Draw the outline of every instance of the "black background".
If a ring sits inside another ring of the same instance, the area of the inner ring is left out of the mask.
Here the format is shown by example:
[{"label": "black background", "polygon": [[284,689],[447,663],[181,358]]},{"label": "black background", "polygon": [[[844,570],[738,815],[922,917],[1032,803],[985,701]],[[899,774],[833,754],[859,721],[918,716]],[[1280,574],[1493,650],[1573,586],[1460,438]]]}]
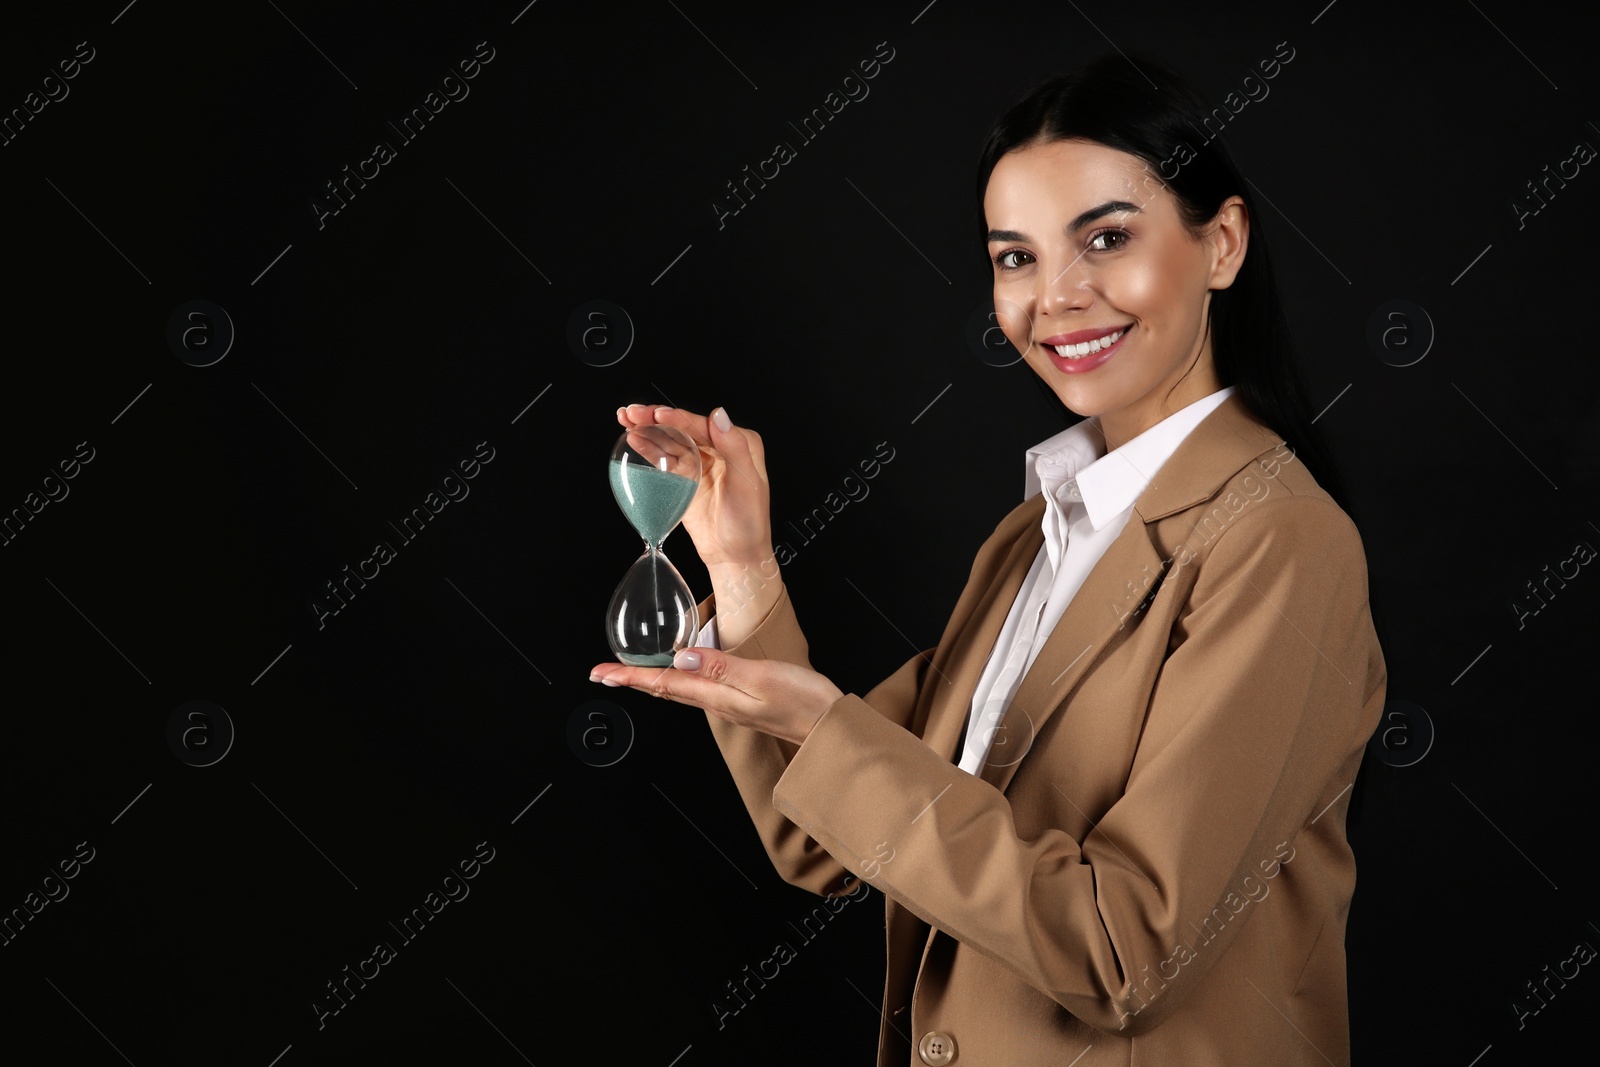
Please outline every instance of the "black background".
[{"label": "black background", "polygon": [[[115,1],[7,12],[0,40],[0,111],[8,115],[86,40],[95,57],[0,149],[8,330],[0,514],[21,507],[84,441],[94,457],[0,547],[0,598],[7,620],[0,914],[11,915],[83,841],[95,857],[0,948],[6,1062],[303,1064],[368,1062],[717,1064],[871,1063],[883,966],[881,897],[850,904],[810,943],[790,931],[817,901],[772,872],[699,711],[586,680],[608,651],[601,609],[640,547],[600,475],[622,402],[727,410],[765,438],[777,534],[797,555],[784,571],[818,666],[846,691],[864,692],[941,633],[978,545],[1022,496],[1022,451],[1064,425],[1018,364],[992,367],[967,343],[969,321],[989,308],[988,267],[973,239],[972,169],[989,122],[1032,83],[1115,46],[1170,62],[1218,103],[1286,40],[1295,55],[1224,137],[1258,190],[1319,421],[1355,494],[1394,706],[1359,785],[1350,830],[1361,870],[1348,933],[1350,1007],[1357,1063],[1527,1064],[1575,1047],[1600,998],[1592,965],[1519,1023],[1511,1002],[1583,942],[1600,946],[1595,865],[1593,700],[1577,684],[1593,645],[1600,580],[1585,567],[1519,627],[1515,599],[1599,533],[1600,414],[1590,321],[1600,181],[1587,166],[1519,226],[1516,198],[1582,141],[1599,146],[1592,22],[1555,3],[1127,5],[540,3],[190,5]],[[321,1021],[311,1007],[482,841],[495,857],[342,1011]],[[495,456],[413,543],[388,532],[483,441]],[[482,42],[494,57],[410,144],[389,130]],[[886,442],[895,457],[811,542],[785,533]],[[812,143],[790,130],[883,43],[894,56]],[[720,1029],[711,1000],[785,940],[799,957]],[[384,539],[399,556],[321,627],[312,601]],[[212,317],[186,350],[166,340],[173,313],[193,299],[224,308],[236,336],[220,362],[191,366],[225,331]],[[311,203],[382,139],[397,157],[320,227]],[[721,226],[713,203],[781,139],[799,156]],[[222,715],[187,747],[168,745],[168,719],[191,699],[222,707],[237,736],[217,763]],[[1404,349],[1379,352],[1366,339],[1373,313],[1394,299],[1415,304]],[[636,337],[613,315],[585,352],[567,342],[573,314],[593,299],[624,308]],[[698,598],[710,587],[683,533],[666,546]],[[618,708],[587,746],[568,739],[592,699]]]}]

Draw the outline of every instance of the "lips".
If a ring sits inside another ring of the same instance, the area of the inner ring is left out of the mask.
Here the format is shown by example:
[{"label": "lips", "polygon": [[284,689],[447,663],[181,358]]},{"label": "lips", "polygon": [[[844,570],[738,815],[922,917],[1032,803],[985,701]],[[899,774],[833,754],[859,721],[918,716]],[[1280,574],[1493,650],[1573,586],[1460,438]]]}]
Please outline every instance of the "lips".
[{"label": "lips", "polygon": [[[1091,371],[1105,363],[1117,352],[1134,326],[1082,331],[1070,334],[1058,335],[1042,343],[1054,367],[1066,373],[1081,373]],[[1069,344],[1068,339],[1082,338]]]},{"label": "lips", "polygon": [[1127,326],[1107,329],[1078,331],[1074,333],[1057,335],[1043,342],[1046,347],[1052,349],[1057,356],[1064,359],[1083,359],[1115,346],[1132,327]]},{"label": "lips", "polygon": [[1114,325],[1098,328],[1088,329],[1057,335],[1044,339],[1041,343],[1054,346],[1083,343],[1101,338],[1129,328],[1134,324],[1129,324]]}]

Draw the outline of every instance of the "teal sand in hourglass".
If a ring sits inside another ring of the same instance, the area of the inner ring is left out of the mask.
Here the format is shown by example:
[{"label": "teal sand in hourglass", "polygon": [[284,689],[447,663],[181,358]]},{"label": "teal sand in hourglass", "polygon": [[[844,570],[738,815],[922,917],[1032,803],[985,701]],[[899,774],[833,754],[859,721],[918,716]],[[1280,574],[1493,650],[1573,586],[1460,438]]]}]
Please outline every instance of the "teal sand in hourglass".
[{"label": "teal sand in hourglass", "polygon": [[685,581],[661,550],[662,543],[683,518],[698,488],[701,467],[698,446],[682,432],[669,426],[641,426],[622,435],[613,447],[608,467],[611,489],[624,514],[645,541],[645,550],[616,588],[607,611],[607,636],[617,660],[627,665],[670,667],[675,651],[691,646],[699,629],[697,605]]}]

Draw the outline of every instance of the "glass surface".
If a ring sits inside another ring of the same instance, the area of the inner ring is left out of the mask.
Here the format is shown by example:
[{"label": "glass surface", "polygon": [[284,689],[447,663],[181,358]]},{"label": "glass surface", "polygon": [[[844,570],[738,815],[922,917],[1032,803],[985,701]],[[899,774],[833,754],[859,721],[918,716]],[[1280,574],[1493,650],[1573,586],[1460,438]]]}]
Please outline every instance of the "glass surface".
[{"label": "glass surface", "polygon": [[645,552],[634,562],[616,588],[606,611],[607,640],[620,663],[638,666],[671,666],[675,651],[691,646],[699,630],[697,604],[684,580],[662,550],[662,544],[680,522],[698,489],[701,464],[698,446],[683,432],[671,427],[651,425],[624,432],[613,447],[608,464],[609,484],[620,509],[645,542]]},{"label": "glass surface", "polygon": [[685,581],[663,553],[651,546],[629,569],[612,596],[607,615],[607,636],[619,662],[636,666],[671,666],[676,650],[691,647],[699,628],[697,605]]}]

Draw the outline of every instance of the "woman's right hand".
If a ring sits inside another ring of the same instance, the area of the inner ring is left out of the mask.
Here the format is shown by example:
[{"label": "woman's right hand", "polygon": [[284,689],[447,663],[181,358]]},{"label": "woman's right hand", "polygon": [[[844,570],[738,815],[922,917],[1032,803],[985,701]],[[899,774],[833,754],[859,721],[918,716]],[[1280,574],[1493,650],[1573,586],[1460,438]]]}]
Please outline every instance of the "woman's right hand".
[{"label": "woman's right hand", "polygon": [[616,410],[619,423],[638,438],[629,443],[649,447],[649,427],[668,426],[682,431],[698,445],[701,462],[700,486],[682,520],[703,563],[712,571],[727,564],[736,567],[757,566],[773,558],[770,501],[762,438],[755,431],[731,424],[725,431],[711,418],[680,409],[635,403]]}]

